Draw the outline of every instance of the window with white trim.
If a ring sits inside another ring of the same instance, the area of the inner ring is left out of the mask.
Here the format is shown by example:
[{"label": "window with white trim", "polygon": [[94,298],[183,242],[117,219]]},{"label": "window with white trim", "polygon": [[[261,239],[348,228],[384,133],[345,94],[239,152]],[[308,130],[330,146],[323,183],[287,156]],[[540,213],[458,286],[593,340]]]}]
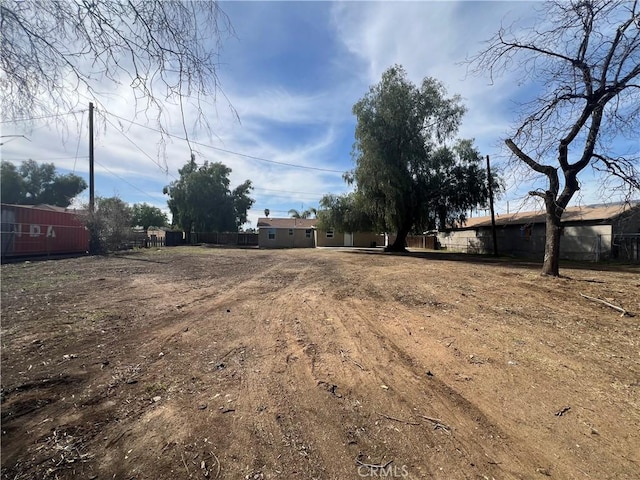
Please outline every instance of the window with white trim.
[{"label": "window with white trim", "polygon": [[305,232],[305,237],[307,238],[311,238],[312,231],[311,229],[307,229]]},{"label": "window with white trim", "polygon": [[268,232],[268,239],[271,240],[275,240],[276,236],[276,229],[274,228],[270,228]]},{"label": "window with white trim", "polygon": [[290,228],[288,231],[289,236],[292,236],[294,234],[294,230]]},{"label": "window with white trim", "polygon": [[326,238],[333,238],[334,236],[334,231],[332,228],[331,230],[327,230],[326,233]]}]

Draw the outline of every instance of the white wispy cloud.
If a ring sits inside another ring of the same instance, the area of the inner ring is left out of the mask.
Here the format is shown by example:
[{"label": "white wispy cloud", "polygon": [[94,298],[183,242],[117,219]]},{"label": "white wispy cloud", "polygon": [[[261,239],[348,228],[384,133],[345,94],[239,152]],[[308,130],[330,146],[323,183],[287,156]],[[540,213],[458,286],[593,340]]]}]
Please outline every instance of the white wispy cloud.
[{"label": "white wispy cloud", "polygon": [[[97,191],[105,196],[118,192],[130,203],[146,201],[167,210],[162,188],[178,176],[178,171],[190,158],[189,144],[175,137],[184,137],[183,116],[198,161],[223,162],[232,169],[232,187],[250,178],[256,188],[253,193],[256,203],[248,218],[254,224],[265,208],[286,213],[287,209],[316,205],[322,193],[341,193],[348,190],[339,173],[295,168],[252,159],[246,156],[342,172],[352,167],[350,153],[355,122],[350,108],[391,64],[403,64],[411,80],[417,83],[426,75],[442,80],[450,94],[460,94],[468,110],[459,133],[464,138],[474,137],[482,153],[491,155],[498,164],[506,157],[501,145],[518,110],[512,99],[526,97],[527,90],[507,74],[490,82],[489,78],[468,75],[464,59],[476,53],[501,25],[530,14],[533,4],[524,2],[413,2],[269,3],[235,2],[227,5],[238,38],[227,39],[220,58],[220,76],[226,97],[203,98],[199,106],[188,100],[183,111],[175,102],[167,101],[160,120],[171,136],[162,137],[158,129],[157,111],[136,100],[128,85],[101,84],[96,124],[96,160],[105,167],[97,166]],[[86,115],[63,125],[37,121],[32,130],[21,124],[2,124],[4,134],[27,134],[32,141],[20,139],[7,143],[0,150],[3,159],[52,159],[58,168],[88,175],[87,149],[88,139]],[[520,202],[537,181],[506,174],[510,186],[505,201]],[[200,107],[209,127],[197,125]],[[131,124],[129,120],[148,127]]]}]

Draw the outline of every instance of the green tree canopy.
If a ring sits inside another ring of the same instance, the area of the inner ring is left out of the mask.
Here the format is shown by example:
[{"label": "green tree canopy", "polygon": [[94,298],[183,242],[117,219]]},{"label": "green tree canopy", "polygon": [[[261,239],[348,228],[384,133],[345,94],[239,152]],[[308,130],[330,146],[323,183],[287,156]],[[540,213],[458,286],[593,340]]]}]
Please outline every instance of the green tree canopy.
[{"label": "green tree canopy", "polygon": [[134,204],[131,209],[131,226],[139,226],[147,230],[152,226],[157,227],[165,227],[168,223],[168,219],[166,214],[159,208],[145,203]]},{"label": "green tree canopy", "polygon": [[191,155],[191,159],[179,172],[181,177],[164,188],[164,193],[169,195],[168,205],[173,216],[173,222],[188,234],[192,231],[201,232],[214,232],[235,231],[247,221],[247,212],[255,201],[248,196],[252,188],[251,181],[247,180],[231,191],[229,176],[231,169],[221,163],[211,163],[205,162],[203,166],[198,166],[195,161],[195,155]]},{"label": "green tree canopy", "polygon": [[[456,133],[465,110],[458,96],[447,97],[447,92],[440,82],[427,76],[418,87],[409,81],[403,68],[397,65],[384,72],[380,83],[371,86],[369,92],[353,106],[353,111],[357,119],[353,157],[357,165],[346,181],[356,183],[354,199],[344,198],[337,203],[342,208],[350,202],[363,210],[375,228],[381,231],[397,231],[396,241],[388,250],[400,251],[404,249],[407,234],[413,230],[421,230],[435,226],[437,218],[440,224],[464,219],[464,210],[487,201],[486,174],[480,166],[480,158],[470,140],[459,141],[452,146],[446,145]],[[360,214],[349,214],[361,220]],[[331,198],[324,203],[331,205]]]},{"label": "green tree canopy", "polygon": [[20,174],[16,166],[12,163],[2,160],[0,170],[0,191],[2,203],[15,204],[20,204],[24,202],[25,196],[24,180]]},{"label": "green tree canopy", "polygon": [[371,231],[374,227],[374,222],[368,212],[364,197],[356,192],[343,195],[336,195],[330,194],[323,197],[320,202],[320,208],[317,216],[319,220],[318,224],[318,228],[325,230],[334,229],[341,232]]},{"label": "green tree canopy", "polygon": [[[471,140],[459,140],[452,146],[444,146],[437,149],[433,155],[430,169],[427,174],[430,194],[428,195],[427,214],[422,223],[417,224],[417,230],[444,229],[448,227],[459,226],[466,222],[466,213],[474,208],[485,207],[489,199],[487,171],[483,166],[483,159]],[[501,181],[496,175],[492,174],[492,186],[493,192],[500,193],[503,187]]]},{"label": "green tree canopy", "polygon": [[58,175],[53,163],[45,163],[39,164],[32,160],[27,160],[18,168],[10,162],[2,161],[1,166],[1,197],[3,203],[8,203],[29,205],[46,204],[64,207],[68,207],[76,196],[88,187],[84,179],[74,174]]}]

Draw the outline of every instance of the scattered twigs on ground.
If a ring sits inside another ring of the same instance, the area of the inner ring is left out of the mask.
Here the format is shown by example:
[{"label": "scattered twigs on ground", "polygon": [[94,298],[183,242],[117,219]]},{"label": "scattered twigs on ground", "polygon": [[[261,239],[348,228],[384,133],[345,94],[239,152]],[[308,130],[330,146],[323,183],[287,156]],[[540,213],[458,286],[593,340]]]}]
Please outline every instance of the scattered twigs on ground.
[{"label": "scattered twigs on ground", "polygon": [[188,475],[190,475],[190,473],[182,452],[181,453],[181,458],[184,466],[186,470]]},{"label": "scattered twigs on ground", "polygon": [[445,433],[450,434],[451,428],[451,427],[443,423],[441,420],[423,415],[419,414],[415,414],[418,416],[434,424],[434,430],[442,429]]},{"label": "scattered twigs on ground", "polygon": [[340,353],[343,359],[346,359],[350,361],[362,370],[364,371],[366,370],[362,365],[351,358],[348,354],[349,353],[342,350],[340,350]]},{"label": "scattered twigs on ground", "polygon": [[394,461],[390,459],[387,463],[383,464],[371,464],[365,463],[360,460],[361,455],[363,454],[359,454],[355,461],[360,466],[366,467],[372,469],[385,469]]},{"label": "scattered twigs on ground", "polygon": [[390,420],[402,423],[409,425],[420,425],[420,423],[408,421],[389,416],[381,413],[375,412],[380,416]]},{"label": "scattered twigs on ground", "polygon": [[570,410],[572,408],[569,406],[565,406],[560,410],[555,413],[555,416],[562,416]]},{"label": "scattered twigs on ground", "polygon": [[604,300],[594,297],[593,297],[580,293],[581,296],[588,299],[592,301],[601,303],[619,312],[621,312],[621,317],[626,315],[631,317],[634,316],[634,315],[627,311],[623,308],[610,303]]},{"label": "scattered twigs on ground", "polygon": [[219,477],[221,470],[221,465],[219,460],[217,456],[211,450],[211,455],[213,456],[216,461],[217,465],[217,470],[216,474],[215,479],[219,478]]}]

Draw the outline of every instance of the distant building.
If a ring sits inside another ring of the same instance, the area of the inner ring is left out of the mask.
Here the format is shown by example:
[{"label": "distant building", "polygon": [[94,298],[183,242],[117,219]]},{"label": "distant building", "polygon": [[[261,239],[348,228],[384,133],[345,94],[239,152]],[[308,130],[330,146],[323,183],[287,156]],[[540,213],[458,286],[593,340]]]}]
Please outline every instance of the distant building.
[{"label": "distant building", "polygon": [[278,218],[259,218],[257,226],[259,233],[258,243],[260,248],[312,248],[316,246],[315,239],[316,219]]},{"label": "distant building", "polygon": [[373,247],[385,245],[385,236],[371,232],[340,232],[336,230],[321,230],[316,227],[318,219],[276,218],[260,218],[257,225],[259,232],[259,248],[302,248],[325,247]]},{"label": "distant building", "polygon": [[[628,205],[617,204],[606,206],[575,207],[567,208],[562,217],[562,232],[560,248],[560,258],[598,261],[609,258],[636,261],[640,259],[640,204]],[[499,254],[538,258],[542,258],[544,253],[546,226],[546,217],[543,211],[523,212],[496,216],[496,226]],[[491,216],[470,218],[463,227],[449,229],[438,234],[438,240],[443,248],[470,253],[488,253],[493,252]]]}]

